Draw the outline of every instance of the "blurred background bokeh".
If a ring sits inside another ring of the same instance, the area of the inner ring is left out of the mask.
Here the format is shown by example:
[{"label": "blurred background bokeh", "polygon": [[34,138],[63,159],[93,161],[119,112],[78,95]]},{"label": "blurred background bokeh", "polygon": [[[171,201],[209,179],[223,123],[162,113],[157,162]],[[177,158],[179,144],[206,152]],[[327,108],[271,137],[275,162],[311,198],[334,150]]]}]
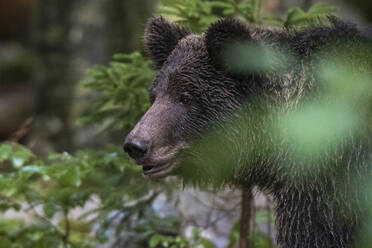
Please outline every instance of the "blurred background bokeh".
[{"label": "blurred background bokeh", "polygon": [[[196,32],[201,32],[212,22],[222,16],[236,14],[223,11],[223,7],[212,7],[204,3],[215,1],[139,0],[62,0],[0,0],[0,142],[0,170],[3,174],[0,179],[0,247],[159,247],[238,247],[239,233],[250,232],[250,246],[239,247],[275,247],[274,237],[275,233],[271,199],[255,189],[244,192],[237,188],[211,189],[184,186],[178,178],[168,178],[159,182],[149,182],[142,178],[139,169],[130,163],[120,147],[127,133],[147,107],[147,88],[154,74],[149,63],[144,57],[142,36],[148,18],[159,13],[168,14],[168,18],[183,23]],[[216,2],[237,3],[246,2],[260,5],[260,14],[276,17],[269,20],[252,15],[244,20],[266,25],[282,23],[292,25],[288,16],[288,9],[300,8],[305,11],[318,2],[314,0],[233,0]],[[364,26],[372,21],[372,0],[328,0],[323,2],[328,4],[325,13],[336,13],[342,18]],[[241,217],[249,221],[248,229],[243,231],[239,222]],[[127,87],[133,75],[138,79],[133,87]],[[35,168],[36,164],[48,165],[46,169]],[[180,4],[184,9],[172,8],[172,4]]]}]

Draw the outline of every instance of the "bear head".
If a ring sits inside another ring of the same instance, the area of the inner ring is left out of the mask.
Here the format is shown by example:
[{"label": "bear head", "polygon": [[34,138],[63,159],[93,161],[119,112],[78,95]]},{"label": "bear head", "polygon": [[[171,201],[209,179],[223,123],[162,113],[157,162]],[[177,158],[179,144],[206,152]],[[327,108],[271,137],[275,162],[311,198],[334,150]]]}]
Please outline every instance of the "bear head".
[{"label": "bear head", "polygon": [[[245,25],[235,20],[228,19],[219,21],[211,25],[205,33],[200,35],[192,34],[185,29],[160,17],[150,19],[145,34],[145,44],[151,58],[159,71],[150,88],[149,93],[151,106],[127,137],[124,144],[124,150],[139,164],[143,166],[143,175],[153,178],[163,177],[170,174],[178,166],[177,157],[181,151],[187,149],[190,145],[190,141],[198,137],[219,118],[237,108],[241,103],[243,98],[256,93],[260,88],[260,79],[248,73],[235,71],[224,61],[224,45],[239,41],[250,41],[252,31]],[[249,86],[244,82],[249,78]]]}]

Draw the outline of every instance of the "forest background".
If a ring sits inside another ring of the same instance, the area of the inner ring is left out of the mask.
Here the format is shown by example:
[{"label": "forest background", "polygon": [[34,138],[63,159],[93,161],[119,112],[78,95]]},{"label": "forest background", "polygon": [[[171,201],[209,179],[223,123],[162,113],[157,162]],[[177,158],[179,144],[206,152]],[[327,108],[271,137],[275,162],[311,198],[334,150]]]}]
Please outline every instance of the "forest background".
[{"label": "forest background", "polygon": [[0,230],[0,247],[8,248],[39,247],[149,247],[153,248],[168,247],[176,248],[181,247],[275,247],[275,231],[271,199],[254,189],[189,187],[184,186],[181,179],[172,177],[155,182],[142,179],[140,168],[132,165],[121,147],[125,136],[149,106],[147,89],[156,72],[144,53],[142,37],[148,17],[161,14],[197,33],[201,33],[212,23],[222,17],[234,17],[246,22],[273,27],[301,29],[329,15],[337,15],[364,26],[372,21],[372,2],[360,0],[328,1],[321,3],[311,0],[296,1],[292,0],[192,0],[188,1],[172,0],[155,1],[151,0],[93,0],[89,1],[75,0],[54,1],[46,0],[0,0]]}]

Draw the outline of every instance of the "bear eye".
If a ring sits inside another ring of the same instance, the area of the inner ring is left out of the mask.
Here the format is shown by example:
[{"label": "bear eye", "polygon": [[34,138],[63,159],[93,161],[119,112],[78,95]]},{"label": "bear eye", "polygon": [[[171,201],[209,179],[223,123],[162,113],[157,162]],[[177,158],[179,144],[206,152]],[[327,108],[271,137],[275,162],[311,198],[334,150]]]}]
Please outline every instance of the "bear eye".
[{"label": "bear eye", "polygon": [[180,98],[180,102],[183,104],[189,104],[191,102],[191,98],[192,98],[190,94],[187,92],[185,92],[181,94]]}]

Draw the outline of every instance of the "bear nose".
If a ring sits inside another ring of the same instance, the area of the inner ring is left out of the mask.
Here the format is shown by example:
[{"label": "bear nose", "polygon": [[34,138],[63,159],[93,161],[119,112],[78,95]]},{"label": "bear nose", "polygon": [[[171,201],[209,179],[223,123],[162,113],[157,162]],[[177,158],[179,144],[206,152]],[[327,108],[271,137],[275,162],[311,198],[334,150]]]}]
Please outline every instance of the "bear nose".
[{"label": "bear nose", "polygon": [[128,153],[131,158],[135,159],[139,159],[143,157],[146,154],[148,147],[149,142],[147,140],[140,138],[133,138],[126,140],[124,144],[124,151]]}]

